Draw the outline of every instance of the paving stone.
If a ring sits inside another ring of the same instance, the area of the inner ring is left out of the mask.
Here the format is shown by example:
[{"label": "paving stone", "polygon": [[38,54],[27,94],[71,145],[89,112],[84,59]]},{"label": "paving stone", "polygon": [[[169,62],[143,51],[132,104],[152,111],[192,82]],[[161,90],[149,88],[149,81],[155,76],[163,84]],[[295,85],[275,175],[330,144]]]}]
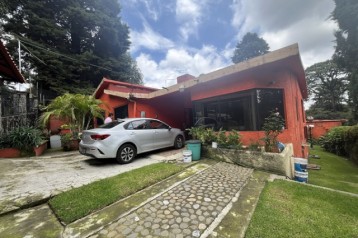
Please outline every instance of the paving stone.
[{"label": "paving stone", "polygon": [[[120,234],[116,231],[117,237],[160,237],[173,237],[177,238],[186,237],[199,237],[207,229],[222,210],[233,198],[250,175],[252,170],[234,165],[223,163],[219,163],[206,170],[193,176],[162,194],[138,209],[129,214],[122,220]],[[116,226],[118,229],[118,224],[105,228],[109,235]]]},{"label": "paving stone", "polygon": [[141,231],[141,235],[146,236],[150,235],[149,234],[149,230],[147,229],[145,229]]}]

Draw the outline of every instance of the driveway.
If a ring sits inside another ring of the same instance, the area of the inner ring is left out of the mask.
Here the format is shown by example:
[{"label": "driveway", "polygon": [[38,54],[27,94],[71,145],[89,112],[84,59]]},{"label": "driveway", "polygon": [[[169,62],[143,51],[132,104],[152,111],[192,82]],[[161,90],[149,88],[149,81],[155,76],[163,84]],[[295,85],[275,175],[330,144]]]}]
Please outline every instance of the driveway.
[{"label": "driveway", "polygon": [[90,183],[94,181],[109,177],[144,166],[167,160],[174,160],[182,158],[182,150],[163,150],[152,153],[139,156],[136,160],[129,164],[123,165],[119,165],[113,160],[98,160],[85,156],[81,155],[77,152],[65,153],[66,152],[47,153],[43,156],[39,157],[8,159],[0,159],[0,214],[15,210],[24,207],[40,203],[61,192]]}]

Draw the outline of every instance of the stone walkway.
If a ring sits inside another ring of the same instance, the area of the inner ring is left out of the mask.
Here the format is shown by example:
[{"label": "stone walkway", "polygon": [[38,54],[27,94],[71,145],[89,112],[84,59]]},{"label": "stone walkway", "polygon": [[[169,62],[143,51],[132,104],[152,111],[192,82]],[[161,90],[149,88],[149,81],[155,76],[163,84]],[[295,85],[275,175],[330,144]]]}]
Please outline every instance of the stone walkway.
[{"label": "stone walkway", "polygon": [[228,210],[227,207],[237,198],[240,191],[245,185],[253,170],[226,163],[219,163],[193,176],[179,184],[175,187],[156,196],[152,200],[140,207],[124,215],[118,220],[110,224],[91,236],[92,238],[101,237],[124,237],[128,238],[143,237],[171,237],[175,238],[188,237],[206,237],[215,227]]}]

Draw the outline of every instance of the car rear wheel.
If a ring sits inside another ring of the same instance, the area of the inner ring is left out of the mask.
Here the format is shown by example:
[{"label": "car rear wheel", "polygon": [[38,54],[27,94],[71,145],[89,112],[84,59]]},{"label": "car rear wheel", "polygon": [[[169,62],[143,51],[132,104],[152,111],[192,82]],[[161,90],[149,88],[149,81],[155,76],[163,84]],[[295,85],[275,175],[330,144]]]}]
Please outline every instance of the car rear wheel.
[{"label": "car rear wheel", "polygon": [[116,158],[117,162],[121,164],[125,164],[129,163],[135,158],[136,154],[136,149],[133,145],[129,144],[125,144],[120,147],[117,153],[117,157]]},{"label": "car rear wheel", "polygon": [[177,149],[179,149],[183,147],[184,145],[184,140],[183,136],[178,135],[175,139],[174,143],[174,147]]}]

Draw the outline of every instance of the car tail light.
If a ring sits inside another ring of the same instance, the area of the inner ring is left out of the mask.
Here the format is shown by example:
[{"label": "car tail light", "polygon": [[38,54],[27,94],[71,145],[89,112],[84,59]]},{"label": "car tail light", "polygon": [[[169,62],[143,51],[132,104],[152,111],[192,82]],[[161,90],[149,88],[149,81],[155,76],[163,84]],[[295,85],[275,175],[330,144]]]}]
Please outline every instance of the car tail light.
[{"label": "car tail light", "polygon": [[103,135],[99,134],[97,134],[89,136],[94,140],[103,140],[110,136],[109,134],[101,134]]}]

